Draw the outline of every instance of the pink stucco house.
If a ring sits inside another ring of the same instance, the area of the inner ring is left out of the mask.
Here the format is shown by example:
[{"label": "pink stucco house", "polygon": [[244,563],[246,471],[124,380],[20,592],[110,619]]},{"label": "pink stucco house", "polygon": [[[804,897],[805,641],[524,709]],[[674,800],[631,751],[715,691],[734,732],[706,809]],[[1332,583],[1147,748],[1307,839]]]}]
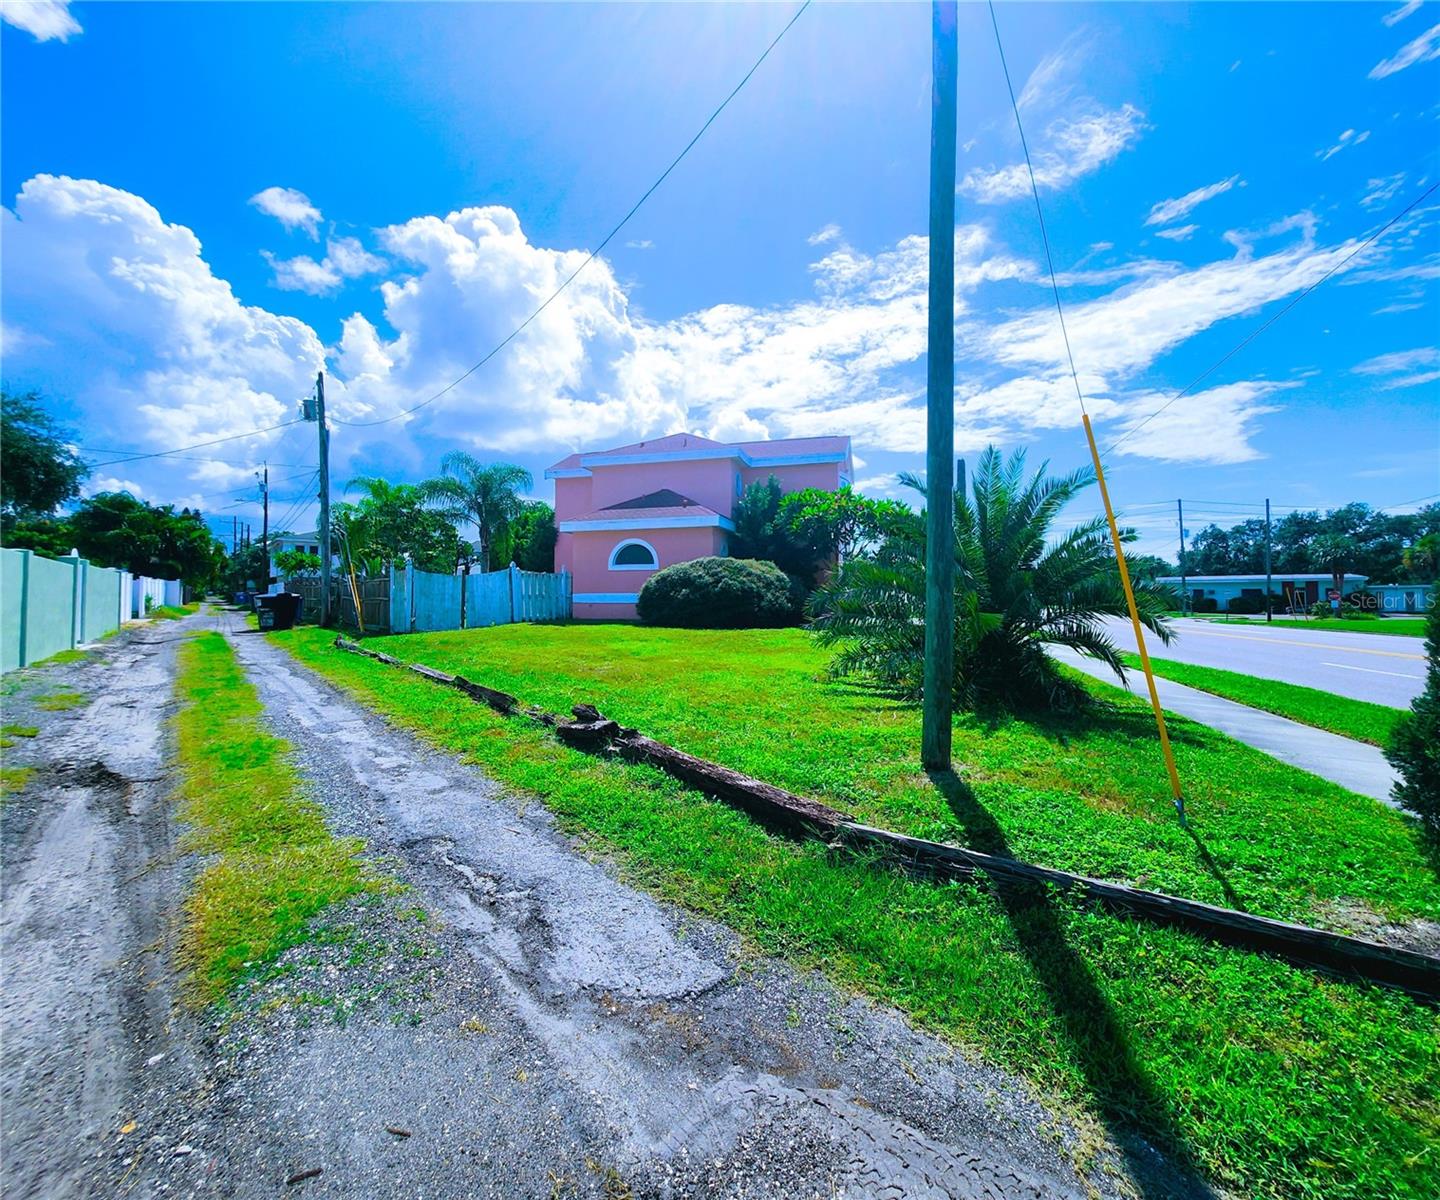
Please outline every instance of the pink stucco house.
[{"label": "pink stucco house", "polygon": [[555,481],[558,536],[554,566],[573,575],[573,614],[578,619],[634,619],[636,598],[645,581],[659,568],[697,558],[727,554],[735,502],[747,485],[775,476],[786,492],[812,487],[835,491],[854,478],[849,437],[835,436],[727,444],[692,434],[678,434],[608,450],[573,454],[550,467],[544,476]]}]

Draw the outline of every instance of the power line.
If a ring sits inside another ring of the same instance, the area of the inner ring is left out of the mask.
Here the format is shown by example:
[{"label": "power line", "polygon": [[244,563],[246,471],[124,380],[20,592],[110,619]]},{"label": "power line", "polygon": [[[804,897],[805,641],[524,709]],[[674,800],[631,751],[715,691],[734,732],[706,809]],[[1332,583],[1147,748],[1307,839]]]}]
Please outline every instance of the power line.
[{"label": "power line", "polygon": [[348,421],[332,417],[333,423],[354,427],[369,427],[384,424],[414,413],[441,398],[490,361],[542,314],[599,255],[674,170],[746,84],[813,1],[804,1],[751,67],[680,152],[620,220],[582,262],[527,318],[459,377],[423,401],[390,416],[371,420]]},{"label": "power line", "polygon": [[278,424],[176,448],[171,450],[136,454],[130,457],[110,460],[89,464],[94,469],[117,464],[134,462],[161,457],[173,457],[184,451],[202,448],[227,442],[255,436],[301,423],[300,417]]},{"label": "power line", "polygon": [[1352,251],[1262,324],[1177,393],[1110,444],[1103,453],[1108,454],[1179,400],[1188,394],[1226,362],[1246,347],[1415,208],[1440,188],[1439,180],[1372,233]]}]

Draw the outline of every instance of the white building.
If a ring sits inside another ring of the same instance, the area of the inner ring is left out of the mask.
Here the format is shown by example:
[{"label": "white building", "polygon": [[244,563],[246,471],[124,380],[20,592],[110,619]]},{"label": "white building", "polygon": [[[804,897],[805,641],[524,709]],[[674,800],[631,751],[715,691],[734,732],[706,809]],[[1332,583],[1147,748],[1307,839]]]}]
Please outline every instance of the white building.
[{"label": "white building", "polygon": [[[1228,612],[1231,601],[1241,598],[1263,605],[1267,576],[1261,574],[1195,575],[1183,577],[1186,608],[1195,611],[1209,610],[1209,601],[1215,601],[1215,611]],[[1297,611],[1304,610],[1326,597],[1334,584],[1334,576],[1329,573],[1291,573],[1273,572],[1270,577],[1271,593],[1284,597],[1289,608]],[[1367,576],[1347,573],[1343,578],[1342,595],[1364,590]],[[1182,590],[1182,576],[1157,577],[1156,582],[1180,594]]]}]

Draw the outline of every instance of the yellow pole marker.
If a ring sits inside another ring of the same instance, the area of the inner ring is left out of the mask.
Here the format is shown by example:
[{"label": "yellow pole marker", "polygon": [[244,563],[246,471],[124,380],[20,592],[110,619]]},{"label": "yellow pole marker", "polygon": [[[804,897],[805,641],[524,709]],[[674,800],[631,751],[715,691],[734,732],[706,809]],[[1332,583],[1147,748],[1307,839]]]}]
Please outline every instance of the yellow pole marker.
[{"label": "yellow pole marker", "polygon": [[1185,810],[1180,781],[1147,649],[1115,515],[1111,504],[1099,454],[1088,414],[1084,412],[1082,419],[1116,555],[1121,580],[1155,719],[1172,790],[1173,800],[1181,821],[1185,822]]}]

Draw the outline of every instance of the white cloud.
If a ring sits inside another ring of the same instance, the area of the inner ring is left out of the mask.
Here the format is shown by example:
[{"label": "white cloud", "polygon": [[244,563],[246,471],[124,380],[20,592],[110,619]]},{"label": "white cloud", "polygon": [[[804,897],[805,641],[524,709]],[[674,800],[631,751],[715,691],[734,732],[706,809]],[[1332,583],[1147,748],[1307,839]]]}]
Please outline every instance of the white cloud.
[{"label": "white cloud", "polygon": [[1145,221],[1145,225],[1167,224],[1184,217],[1201,204],[1228,191],[1241,182],[1238,174],[1225,179],[1193,190],[1178,198],[1163,201],[1154,205]]},{"label": "white cloud", "polygon": [[653,248],[654,244],[652,240],[648,239],[629,240],[625,244],[627,248],[641,250],[647,250]]},{"label": "white cloud", "polygon": [[[1127,103],[1119,110],[1102,111],[1075,119],[1059,118],[1048,126],[1039,142],[1041,149],[1034,157],[1035,183],[1042,190],[1057,190],[1098,169],[1114,159],[1138,138],[1144,127],[1144,113]],[[1021,162],[1000,168],[974,169],[967,173],[959,186],[959,190],[986,204],[1001,203],[1028,194],[1030,182],[1025,163]]]},{"label": "white cloud", "polygon": [[9,24],[33,35],[36,40],[42,42],[54,39],[66,42],[71,35],[83,32],[82,27],[69,11],[69,0],[5,0],[0,6],[0,19]]},{"label": "white cloud", "polygon": [[1392,27],[1412,14],[1421,7],[1422,0],[1408,0],[1401,7],[1385,14],[1381,19],[1383,24],[1387,27]]},{"label": "white cloud", "polygon": [[816,246],[834,241],[841,236],[841,229],[837,224],[829,223],[808,237],[807,241],[809,245]]},{"label": "white cloud", "polygon": [[272,285],[281,290],[302,291],[312,295],[323,295],[337,290],[345,280],[381,271],[387,264],[386,260],[366,250],[356,237],[330,238],[325,259],[318,261],[308,255],[281,260],[266,250],[261,253],[274,270]]},{"label": "white cloud", "polygon": [[1335,144],[1324,150],[1316,151],[1316,156],[1320,158],[1323,163],[1345,148],[1359,145],[1366,141],[1370,135],[1370,131],[1366,130],[1357,134],[1354,129],[1346,129],[1339,136]]},{"label": "white cloud", "polygon": [[[228,283],[215,277],[202,257],[199,239],[186,227],[166,223],[151,205],[129,193],[92,181],[38,174],[23,185],[12,210],[0,210],[5,250],[4,281],[7,309],[41,340],[23,344],[6,366],[11,370],[44,369],[48,390],[73,402],[78,420],[95,444],[160,449],[221,437],[288,420],[323,360],[322,345],[305,323],[239,303]],[[233,444],[235,454],[251,453],[281,437],[276,433]],[[207,467],[185,464],[198,477],[213,478]]]},{"label": "white cloud", "polygon": [[1418,63],[1432,61],[1440,57],[1440,24],[1436,24],[1400,49],[1395,55],[1380,62],[1369,72],[1369,79],[1379,79],[1387,77]]},{"label": "white cloud", "polygon": [[318,240],[320,223],[322,215],[305,194],[295,189],[273,186],[263,190],[250,198],[249,203],[264,213],[280,221],[286,230],[302,229],[313,239]]},{"label": "white cloud", "polygon": [[1422,347],[1415,349],[1383,354],[1357,364],[1352,370],[1358,374],[1374,376],[1391,376],[1379,384],[1382,389],[1390,390],[1421,385],[1440,380],[1440,347]]},{"label": "white cloud", "polygon": [[1225,465],[1247,462],[1263,457],[1252,443],[1259,418],[1279,410],[1279,406],[1265,401],[1280,391],[1302,386],[1293,382],[1245,381],[1211,388],[1181,399],[1148,420],[1169,398],[1162,393],[1133,394],[1125,403],[1129,419],[1121,422],[1120,435],[1124,437],[1116,452],[1129,456],[1142,456],[1168,462]]},{"label": "white cloud", "polygon": [[1368,209],[1375,209],[1385,205],[1398,194],[1406,180],[1407,174],[1404,170],[1389,176],[1369,179],[1366,186],[1366,194],[1361,201],[1362,206]]},{"label": "white cloud", "polygon": [[1156,236],[1170,240],[1179,241],[1188,240],[1199,227],[1195,224],[1186,224],[1188,225],[1173,227],[1168,229],[1157,231]]}]

